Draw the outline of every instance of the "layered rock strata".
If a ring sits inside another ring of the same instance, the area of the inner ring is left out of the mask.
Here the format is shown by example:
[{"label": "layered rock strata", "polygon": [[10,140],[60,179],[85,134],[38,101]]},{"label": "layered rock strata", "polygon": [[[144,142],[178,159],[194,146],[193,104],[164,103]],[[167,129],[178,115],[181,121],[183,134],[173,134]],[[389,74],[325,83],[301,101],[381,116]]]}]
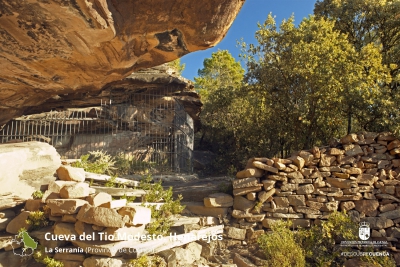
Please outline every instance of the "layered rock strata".
[{"label": "layered rock strata", "polygon": [[215,46],[225,35],[244,2],[243,0],[201,1],[165,1],[161,0],[145,1],[130,0],[116,1],[58,1],[54,0],[44,1],[14,1],[0,1],[0,62],[2,69],[0,76],[0,125],[15,117],[22,115],[26,108],[40,105],[47,100],[58,95],[85,94],[96,91],[113,81],[120,80],[135,71],[168,62],[191,52]]}]

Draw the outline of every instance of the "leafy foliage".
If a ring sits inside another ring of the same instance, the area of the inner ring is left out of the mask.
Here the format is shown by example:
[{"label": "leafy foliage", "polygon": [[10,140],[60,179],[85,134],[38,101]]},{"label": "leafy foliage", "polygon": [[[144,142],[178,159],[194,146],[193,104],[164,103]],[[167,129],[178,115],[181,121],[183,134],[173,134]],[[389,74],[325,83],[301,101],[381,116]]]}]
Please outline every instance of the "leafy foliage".
[{"label": "leafy foliage", "polygon": [[35,250],[33,254],[33,259],[34,257],[35,261],[40,263],[45,264],[46,267],[64,267],[64,264],[60,261],[58,261],[48,256],[45,252],[45,247],[41,245],[39,245],[37,250]]},{"label": "leafy foliage", "polygon": [[[315,225],[309,229],[302,229],[296,233],[296,239],[306,253],[305,255],[308,266],[342,266],[346,258],[340,256],[341,252],[346,251],[350,251],[350,248],[340,246],[337,244],[344,240],[358,240],[358,225],[352,221],[345,213],[337,212],[333,212],[326,221],[322,221],[319,225]],[[394,260],[390,257],[378,257],[366,256],[361,258],[363,261],[381,265],[382,266],[395,266]]]},{"label": "leafy foliage", "polygon": [[398,16],[400,9],[400,2],[396,0],[322,0],[318,0],[315,5],[314,13],[319,17],[324,17],[334,21],[336,29],[345,34],[349,41],[357,51],[365,50],[367,47],[376,46],[379,54],[390,78],[377,83],[381,96],[375,99],[375,103],[367,110],[362,110],[368,115],[364,117],[364,128],[372,130],[379,131],[386,129],[399,133],[400,129],[399,125],[400,83],[400,60],[400,23]]},{"label": "leafy foliage", "polygon": [[50,222],[45,215],[45,212],[43,211],[31,211],[29,215],[27,220],[26,221],[31,227],[32,230],[38,229],[49,225]]},{"label": "leafy foliage", "polygon": [[42,199],[43,195],[43,192],[39,190],[35,191],[32,193],[32,198],[35,199]]},{"label": "leafy foliage", "polygon": [[344,214],[339,212],[334,212],[329,217],[327,221],[322,221],[320,225],[315,225],[311,228],[298,231],[297,238],[306,253],[307,263],[311,266],[331,266],[334,262],[337,264],[342,264],[345,258],[339,256],[342,251],[347,251],[346,247],[337,246],[336,243],[342,240],[357,240],[357,230],[358,228],[356,224],[352,222],[350,218]]},{"label": "leafy foliage", "polygon": [[143,189],[143,190],[147,190],[147,194],[142,197],[142,205],[146,206],[145,202],[152,202],[154,203],[161,202],[164,204],[158,209],[153,205],[147,205],[147,207],[151,209],[152,218],[155,219],[146,228],[149,234],[164,235],[164,236],[169,234],[170,227],[172,226],[172,222],[171,217],[172,215],[181,213],[185,207],[180,204],[182,197],[180,194],[177,199],[173,200],[173,194],[172,187],[165,191],[162,185],[162,180],[156,183],[152,183],[152,178],[149,174],[148,176],[141,180],[139,187]]},{"label": "leafy foliage", "polygon": [[85,171],[100,174],[104,174],[113,175],[116,169],[114,166],[115,165],[115,161],[113,157],[105,152],[101,150],[101,151],[97,150],[99,151],[90,151],[89,154],[83,155],[81,156],[80,161],[77,161],[72,164],[72,166],[85,169]]},{"label": "leafy foliage", "polygon": [[[328,218],[328,220],[324,220],[308,229],[300,229],[296,231],[290,230],[291,221],[278,221],[272,225],[272,232],[267,232],[258,238],[258,243],[265,254],[268,263],[267,266],[318,266],[322,267],[331,266],[342,266],[346,258],[341,256],[341,252],[350,251],[350,247],[344,247],[337,245],[344,240],[358,240],[358,225],[352,221],[345,213],[333,212]],[[360,258],[363,261],[372,263],[378,266],[388,266],[392,267],[396,266],[392,257],[379,257],[365,256]],[[362,251],[366,250],[363,247]]]},{"label": "leafy foliage", "polygon": [[272,232],[263,234],[258,238],[257,242],[265,254],[267,261],[266,267],[273,267],[277,266],[288,267],[301,267],[305,266],[305,257],[303,249],[296,242],[294,238],[294,233],[289,228],[291,222],[278,221],[272,225]]},{"label": "leafy foliage", "polygon": [[185,64],[181,64],[180,58],[177,59],[172,61],[166,64],[170,67],[176,70],[178,75],[181,75],[183,71],[185,68]]},{"label": "leafy foliage", "polygon": [[[392,85],[397,76],[393,75],[398,63],[388,62],[380,39],[357,46],[349,37],[350,33],[338,29],[337,23],[330,19],[334,15],[324,16],[330,10],[321,12],[322,15],[306,17],[297,27],[294,23],[294,17],[284,20],[278,27],[271,13],[265,22],[259,25],[256,34],[257,44],[241,43],[242,51],[242,59],[246,62],[247,70],[246,76],[240,66],[226,51],[219,51],[204,61],[204,68],[199,71],[199,77],[194,79],[204,102],[204,110],[201,115],[203,126],[199,147],[211,150],[221,156],[215,164],[216,169],[226,169],[232,165],[237,168],[242,167],[245,159],[256,155],[285,157],[295,151],[327,143],[334,137],[342,136],[349,132],[356,132],[361,130],[374,131],[396,130],[398,111],[396,99],[400,97]],[[331,4],[357,2],[360,6],[362,1],[327,1]],[[365,36],[359,40],[368,40]],[[399,40],[393,37],[392,42]],[[373,1],[367,1],[371,6]]]},{"label": "leafy foliage", "polygon": [[128,266],[129,267],[166,267],[167,265],[164,259],[159,256],[148,256],[144,255],[146,256],[142,256],[137,259],[133,259],[129,261]]}]

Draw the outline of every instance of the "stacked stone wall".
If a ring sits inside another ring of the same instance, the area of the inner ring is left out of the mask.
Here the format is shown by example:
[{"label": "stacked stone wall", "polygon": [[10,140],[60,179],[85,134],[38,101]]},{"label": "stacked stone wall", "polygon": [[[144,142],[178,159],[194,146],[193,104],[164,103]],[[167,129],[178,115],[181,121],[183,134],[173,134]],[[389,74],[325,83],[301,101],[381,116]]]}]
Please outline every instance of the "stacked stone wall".
[{"label": "stacked stone wall", "polygon": [[358,134],[350,134],[326,147],[315,147],[309,150],[303,150],[286,159],[274,158],[253,158],[249,160],[245,170],[238,172],[233,183],[234,202],[232,216],[238,219],[239,224],[256,223],[265,228],[269,228],[274,221],[282,219],[291,219],[295,227],[307,228],[318,222],[318,220],[325,219],[334,211],[346,211],[354,221],[369,223],[372,233],[372,237],[384,237],[391,241],[396,241],[400,236],[400,141],[391,133],[377,133],[365,132]]}]

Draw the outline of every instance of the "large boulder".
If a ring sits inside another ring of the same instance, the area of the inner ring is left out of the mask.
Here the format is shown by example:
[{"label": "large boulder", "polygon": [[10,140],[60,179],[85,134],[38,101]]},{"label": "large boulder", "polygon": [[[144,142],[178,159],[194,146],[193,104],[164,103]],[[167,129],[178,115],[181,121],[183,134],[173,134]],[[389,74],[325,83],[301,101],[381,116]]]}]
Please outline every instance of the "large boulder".
[{"label": "large boulder", "polygon": [[55,179],[54,175],[56,170],[61,166],[61,160],[59,155],[56,151],[54,147],[46,143],[36,142],[28,142],[24,143],[0,144],[0,184],[2,185],[0,188],[0,194],[11,191],[15,195],[27,198],[36,190],[40,189],[40,185],[48,184]]},{"label": "large boulder", "polygon": [[[63,95],[83,96],[100,90],[105,85],[123,78],[135,71],[171,61],[193,51],[202,50],[215,46],[225,35],[245,0],[222,0],[218,1],[208,0],[197,1],[187,0],[180,1],[174,0],[169,1],[161,0],[146,1],[130,0],[108,1],[101,0],[85,1],[16,1],[0,0],[0,63],[2,70],[0,77],[0,125],[22,114],[28,107],[37,106],[49,99],[57,99]],[[63,101],[59,101],[54,107],[63,106]]]}]

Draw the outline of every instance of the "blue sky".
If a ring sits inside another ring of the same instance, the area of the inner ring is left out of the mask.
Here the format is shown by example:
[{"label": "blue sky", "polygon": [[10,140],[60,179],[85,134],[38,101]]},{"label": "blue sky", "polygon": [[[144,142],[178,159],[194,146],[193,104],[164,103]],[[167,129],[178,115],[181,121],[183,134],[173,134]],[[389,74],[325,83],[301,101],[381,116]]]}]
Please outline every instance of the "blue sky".
[{"label": "blue sky", "polygon": [[220,50],[229,50],[232,55],[239,61],[240,50],[237,46],[237,41],[242,38],[247,44],[252,43],[256,43],[254,36],[257,29],[257,22],[263,23],[271,11],[275,17],[278,26],[282,20],[289,17],[294,14],[296,24],[300,23],[303,18],[313,13],[314,5],[317,0],[246,0],[246,1],[240,12],[229,30],[227,35],[219,44],[212,48],[202,51],[193,52],[181,58],[181,63],[185,63],[186,67],[182,75],[186,78],[192,80],[197,76],[198,69],[202,69],[204,59],[210,57],[213,52]]}]

